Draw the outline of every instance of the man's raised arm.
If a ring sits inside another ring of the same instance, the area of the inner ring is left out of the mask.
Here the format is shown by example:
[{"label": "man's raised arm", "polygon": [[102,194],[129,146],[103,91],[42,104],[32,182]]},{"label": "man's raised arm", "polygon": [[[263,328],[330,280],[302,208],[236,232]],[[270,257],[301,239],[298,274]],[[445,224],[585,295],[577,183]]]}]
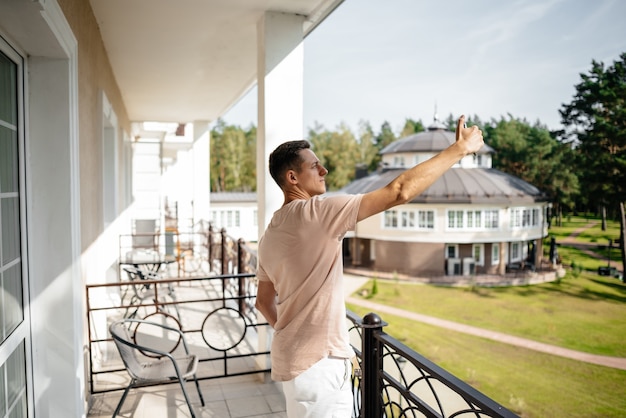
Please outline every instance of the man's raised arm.
[{"label": "man's raised arm", "polygon": [[484,144],[482,133],[477,126],[465,128],[465,116],[461,116],[457,122],[456,137],[456,142],[432,158],[405,171],[387,185],[364,195],[360,205],[357,220],[360,221],[395,206],[408,202],[428,188],[451,167],[465,156],[478,151]]}]

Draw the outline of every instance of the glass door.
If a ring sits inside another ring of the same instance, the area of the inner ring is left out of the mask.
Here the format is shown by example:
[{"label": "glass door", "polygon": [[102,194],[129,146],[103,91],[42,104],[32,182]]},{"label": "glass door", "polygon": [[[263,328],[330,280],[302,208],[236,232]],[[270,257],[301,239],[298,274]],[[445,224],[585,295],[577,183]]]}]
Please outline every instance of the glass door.
[{"label": "glass door", "polygon": [[24,234],[25,228],[23,221],[23,188],[21,134],[21,109],[22,93],[21,58],[0,37],[0,238],[0,418],[11,417],[27,417],[27,365],[28,325],[25,294],[26,282],[23,253]]}]

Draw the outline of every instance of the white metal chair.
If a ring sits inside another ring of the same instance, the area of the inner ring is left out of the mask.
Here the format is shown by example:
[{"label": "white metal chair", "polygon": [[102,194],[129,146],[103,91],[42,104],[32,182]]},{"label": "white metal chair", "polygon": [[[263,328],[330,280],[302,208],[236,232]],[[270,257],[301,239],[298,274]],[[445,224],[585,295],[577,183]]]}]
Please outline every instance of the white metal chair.
[{"label": "white metal chair", "polygon": [[[147,385],[166,383],[177,380],[180,384],[192,417],[196,416],[192,407],[185,385],[187,379],[193,379],[195,383],[202,406],[205,404],[199,385],[196,374],[198,363],[198,357],[194,354],[190,354],[183,332],[178,329],[159,323],[136,319],[122,319],[110,325],[109,330],[131,379],[122,396],[113,414],[113,418],[118,414],[130,389]],[[177,347],[182,340],[185,355],[181,357],[175,357],[171,353],[159,348],[172,340],[167,340],[157,345],[159,333],[173,333],[178,334],[178,340],[172,351]],[[150,347],[136,342],[131,335],[130,326],[141,326],[143,331],[148,332],[152,336],[157,336],[154,340],[157,347]]]}]

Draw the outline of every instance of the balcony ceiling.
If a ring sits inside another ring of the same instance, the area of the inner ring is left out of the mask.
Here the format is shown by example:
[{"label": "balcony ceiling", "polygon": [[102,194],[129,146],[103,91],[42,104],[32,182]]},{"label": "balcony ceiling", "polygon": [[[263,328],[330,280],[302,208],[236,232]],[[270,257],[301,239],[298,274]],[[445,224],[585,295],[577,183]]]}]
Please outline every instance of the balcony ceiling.
[{"label": "balcony ceiling", "polygon": [[118,84],[130,119],[137,122],[144,121],[175,122],[183,123],[199,120],[212,121],[223,115],[256,83],[257,47],[257,24],[266,11],[305,15],[303,32],[305,36],[344,0],[132,0],[90,0]]}]

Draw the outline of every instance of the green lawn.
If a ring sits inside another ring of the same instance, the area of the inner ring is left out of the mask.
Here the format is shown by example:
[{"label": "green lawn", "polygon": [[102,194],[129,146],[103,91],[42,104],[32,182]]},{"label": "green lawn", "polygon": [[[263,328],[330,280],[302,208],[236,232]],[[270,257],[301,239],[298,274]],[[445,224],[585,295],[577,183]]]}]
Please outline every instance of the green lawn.
[{"label": "green lawn", "polygon": [[377,281],[378,293],[369,300],[416,312],[565,347],[596,354],[626,357],[626,285],[614,278],[583,272],[576,279],[571,273],[558,282],[516,287],[466,288],[434,286],[396,281]]},{"label": "green lawn", "polygon": [[[626,397],[623,392],[626,381],[626,371],[592,365],[528,350],[432,326],[385,314],[382,318],[389,323],[385,331],[451,373],[524,418],[563,417],[600,417],[611,418],[623,417],[626,410]],[[368,313],[367,309],[349,304],[349,309],[362,316]]]},{"label": "green lawn", "polygon": [[[598,260],[581,251],[561,244],[559,251],[565,266],[577,265],[584,267],[583,271],[570,270],[565,277],[557,282],[530,286],[495,288],[456,288],[377,280],[377,293],[369,300],[403,309],[523,337],[580,351],[603,355],[626,357],[626,285],[617,279],[595,274],[597,267],[606,265],[606,260]],[[500,403],[524,417],[624,417],[626,406],[624,391],[626,372],[561,358],[435,327],[385,314],[382,319],[389,323],[385,331]],[[590,221],[583,218],[569,218],[561,228],[551,228],[550,234],[557,237],[557,242]],[[619,225],[611,222],[607,231],[601,231],[599,224],[581,234],[587,242],[607,234],[619,235]],[[356,306],[348,308],[363,316],[368,311]],[[371,280],[364,287],[371,291],[373,284]],[[618,253],[614,248],[613,257],[618,258]]]},{"label": "green lawn", "polygon": [[602,232],[601,225],[601,219],[596,217],[564,217],[562,223],[562,227],[552,227],[549,232],[550,235],[555,237],[558,242],[567,237],[579,228],[585,227],[588,223],[595,223],[594,227],[586,229],[577,236],[575,240],[582,243],[596,243],[599,245],[608,245],[608,239],[618,240],[620,232],[619,222],[607,219],[607,229]]}]

